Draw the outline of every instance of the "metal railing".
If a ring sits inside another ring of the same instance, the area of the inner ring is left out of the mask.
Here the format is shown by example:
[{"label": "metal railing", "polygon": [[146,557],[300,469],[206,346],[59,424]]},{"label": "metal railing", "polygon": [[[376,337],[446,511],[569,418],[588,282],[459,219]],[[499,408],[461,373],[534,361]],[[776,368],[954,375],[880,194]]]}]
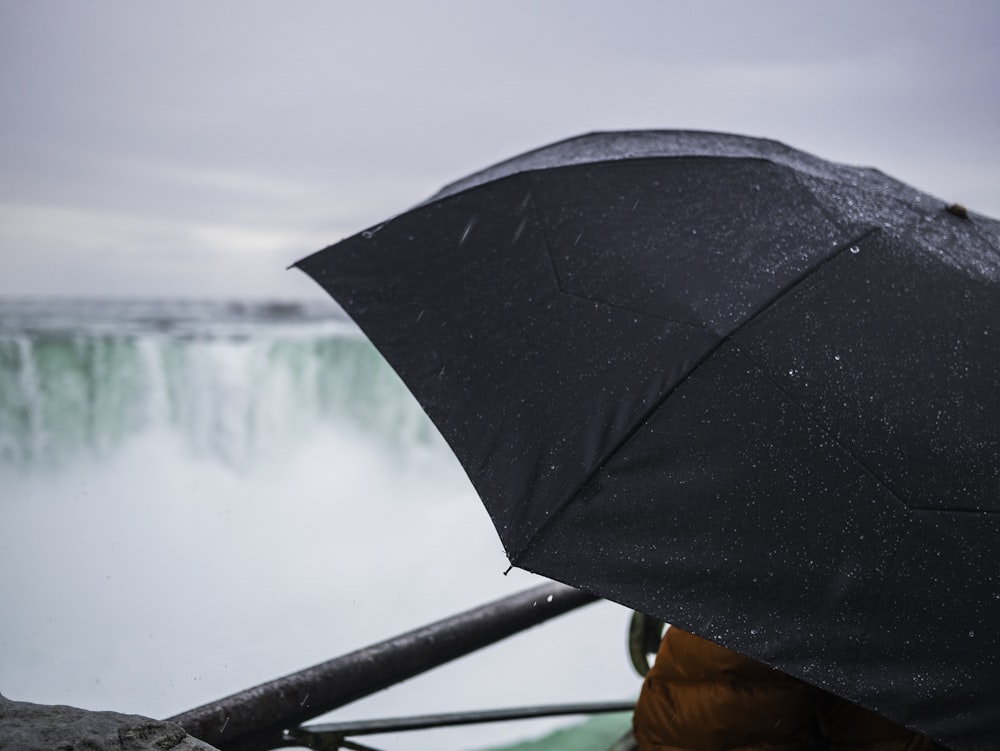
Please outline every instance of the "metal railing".
[{"label": "metal railing", "polygon": [[497,722],[558,716],[589,715],[631,711],[633,702],[606,702],[554,705],[497,710],[472,711],[353,722],[315,724],[287,731],[284,735],[290,745],[302,746],[317,751],[338,751],[342,749],[352,749],[356,751],[378,751],[350,739],[359,736]]},{"label": "metal railing", "polygon": [[302,727],[302,723],[470,653],[596,600],[592,595],[552,582],[515,594],[210,703],[167,719],[182,726],[189,734],[225,751],[261,751],[294,745],[317,749],[368,749],[348,737],[374,733],[547,716],[629,711],[631,703],[577,704],[429,716]]}]

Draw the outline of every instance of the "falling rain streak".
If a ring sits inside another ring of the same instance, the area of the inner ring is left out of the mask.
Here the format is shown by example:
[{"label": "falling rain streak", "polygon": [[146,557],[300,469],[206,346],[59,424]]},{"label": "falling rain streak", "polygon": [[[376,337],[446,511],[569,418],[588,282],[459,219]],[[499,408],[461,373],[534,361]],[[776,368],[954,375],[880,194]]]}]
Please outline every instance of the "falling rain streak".
[{"label": "falling rain streak", "polygon": [[515,244],[521,236],[525,228],[527,221],[525,218],[522,218],[513,236],[511,244]]},{"label": "falling rain streak", "polygon": [[467,238],[474,226],[476,222],[476,218],[472,217],[468,222],[465,228],[459,241],[460,246],[464,244]]}]

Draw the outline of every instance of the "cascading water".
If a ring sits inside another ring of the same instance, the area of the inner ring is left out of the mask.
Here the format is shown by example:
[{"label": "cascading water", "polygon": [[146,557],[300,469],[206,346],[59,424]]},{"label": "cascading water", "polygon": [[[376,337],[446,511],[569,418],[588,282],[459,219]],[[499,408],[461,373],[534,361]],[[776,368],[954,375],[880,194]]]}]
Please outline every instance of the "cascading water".
[{"label": "cascading water", "polygon": [[437,438],[433,428],[399,380],[352,324],[302,307],[276,315],[273,306],[196,304],[193,315],[186,304],[154,305],[143,314],[142,304],[49,303],[50,308],[8,302],[0,306],[0,464],[23,467],[60,464],[83,455],[105,456],[136,435],[151,430],[174,432],[194,455],[218,460],[238,468],[273,452],[287,449],[319,426],[336,424],[389,444],[428,444]]},{"label": "cascading water", "polygon": [[[488,517],[449,449],[400,381],[351,322],[334,314],[332,306],[200,302],[0,300],[0,570],[0,608],[0,693],[11,699],[168,716],[538,583],[524,571],[502,576],[508,564]],[[625,698],[639,690],[624,653],[625,612],[605,603],[558,620],[334,713],[337,719]],[[481,748],[544,731],[558,721],[524,723],[377,738],[381,749]]]}]

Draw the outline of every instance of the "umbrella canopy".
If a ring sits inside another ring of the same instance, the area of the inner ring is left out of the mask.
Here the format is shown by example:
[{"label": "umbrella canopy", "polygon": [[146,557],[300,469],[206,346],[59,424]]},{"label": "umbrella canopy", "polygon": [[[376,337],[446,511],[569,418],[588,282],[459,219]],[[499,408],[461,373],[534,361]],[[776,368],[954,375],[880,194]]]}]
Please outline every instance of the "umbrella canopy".
[{"label": "umbrella canopy", "polygon": [[875,170],[832,164],[772,141],[694,132],[593,133],[525,154],[454,183],[421,205],[297,263],[341,304],[405,381],[453,449],[487,508],[513,564],[656,616],[861,704],[957,749],[995,749],[1000,723],[1000,223],[925,195]]}]

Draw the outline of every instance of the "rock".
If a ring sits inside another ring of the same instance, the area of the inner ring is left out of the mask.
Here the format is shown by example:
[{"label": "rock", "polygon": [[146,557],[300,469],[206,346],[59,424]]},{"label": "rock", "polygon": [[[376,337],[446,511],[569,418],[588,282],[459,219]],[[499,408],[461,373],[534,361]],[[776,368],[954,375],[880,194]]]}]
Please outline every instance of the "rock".
[{"label": "rock", "polygon": [[0,751],[218,751],[213,747],[190,736],[178,725],[137,715],[129,715],[108,711],[92,711],[66,706],[53,706],[11,701],[0,695]]}]

